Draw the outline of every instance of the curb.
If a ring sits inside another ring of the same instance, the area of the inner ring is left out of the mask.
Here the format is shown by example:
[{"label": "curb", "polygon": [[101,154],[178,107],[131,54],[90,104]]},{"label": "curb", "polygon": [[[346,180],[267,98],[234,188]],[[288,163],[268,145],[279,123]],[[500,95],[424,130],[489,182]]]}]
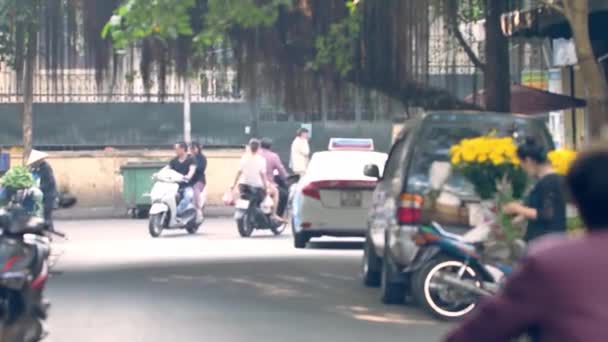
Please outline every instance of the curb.
[{"label": "curb", "polygon": [[[115,208],[111,207],[99,208],[82,208],[76,207],[76,208],[61,210],[55,210],[53,214],[55,220],[87,220],[110,219],[130,219],[131,217],[126,208]],[[205,209],[205,216],[208,218],[225,218],[232,217],[234,212],[234,208],[222,206],[210,206]]]}]

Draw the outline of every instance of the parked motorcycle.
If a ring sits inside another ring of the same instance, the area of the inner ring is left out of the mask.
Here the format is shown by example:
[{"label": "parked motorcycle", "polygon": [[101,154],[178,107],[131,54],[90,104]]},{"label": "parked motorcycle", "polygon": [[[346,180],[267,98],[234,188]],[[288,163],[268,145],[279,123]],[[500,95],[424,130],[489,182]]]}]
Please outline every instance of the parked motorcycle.
[{"label": "parked motorcycle", "polygon": [[464,317],[474,310],[481,297],[490,296],[498,292],[505,277],[511,273],[513,269],[510,265],[492,258],[488,258],[483,242],[468,242],[461,236],[447,232],[438,223],[434,223],[430,226],[422,226],[414,238],[417,245],[421,247],[411,268],[412,274],[412,295],[416,302],[433,315],[443,320],[457,320]]},{"label": "parked motorcycle", "polygon": [[49,276],[50,234],[65,236],[57,231],[49,231],[47,226],[41,218],[35,218],[24,208],[16,202],[12,202],[6,207],[0,209],[0,340],[4,342],[33,342],[40,341],[44,336],[43,321],[47,318],[49,305],[43,301],[43,292]]},{"label": "parked motorcycle", "polygon": [[184,176],[176,171],[169,169],[164,169],[154,176],[156,181],[150,193],[152,204],[149,213],[149,232],[151,236],[155,238],[160,236],[165,229],[184,229],[190,234],[195,234],[199,229],[202,222],[197,222],[197,211],[193,203],[189,203],[188,207],[181,213],[177,213],[177,207],[183,195],[180,191],[179,184],[184,181]]}]

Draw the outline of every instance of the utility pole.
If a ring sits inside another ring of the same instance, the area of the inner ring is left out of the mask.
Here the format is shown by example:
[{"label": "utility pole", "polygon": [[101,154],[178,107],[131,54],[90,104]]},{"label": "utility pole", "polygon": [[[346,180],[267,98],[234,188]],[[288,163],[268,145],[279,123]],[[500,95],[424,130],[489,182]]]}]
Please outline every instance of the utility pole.
[{"label": "utility pole", "polygon": [[191,131],[191,103],[190,84],[188,76],[185,76],[183,82],[184,90],[183,113],[184,141],[189,144],[192,142]]}]

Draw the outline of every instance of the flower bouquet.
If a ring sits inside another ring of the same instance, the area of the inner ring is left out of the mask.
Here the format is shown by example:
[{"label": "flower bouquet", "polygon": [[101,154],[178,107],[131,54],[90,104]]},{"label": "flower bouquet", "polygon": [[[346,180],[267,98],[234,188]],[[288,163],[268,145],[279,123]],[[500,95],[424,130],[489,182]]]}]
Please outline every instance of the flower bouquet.
[{"label": "flower bouquet", "polygon": [[490,135],[469,139],[464,139],[450,149],[451,163],[455,170],[463,175],[474,187],[481,200],[479,218],[472,223],[475,227],[467,236],[472,240],[477,239],[483,241],[500,242],[506,251],[502,257],[511,260],[517,257],[516,249],[520,246],[520,240],[523,235],[523,229],[513,224],[510,216],[502,212],[502,205],[522,198],[527,186],[528,177],[519,165],[520,163],[516,153],[517,147],[514,140],[508,136],[503,138]]},{"label": "flower bouquet", "polygon": [[[568,172],[573,161],[576,159],[577,155],[576,151],[567,149],[559,149],[553,151],[548,154],[548,158],[551,163],[554,170],[559,174],[564,175]],[[568,208],[567,213],[568,217],[567,222],[567,230],[569,234],[577,235],[584,232],[584,226],[580,218],[576,209],[573,204],[568,204]]]},{"label": "flower bouquet", "polygon": [[559,149],[552,151],[548,154],[548,158],[552,165],[552,166],[557,173],[563,175],[567,174],[572,163],[576,159],[577,155],[576,151],[567,149]]}]

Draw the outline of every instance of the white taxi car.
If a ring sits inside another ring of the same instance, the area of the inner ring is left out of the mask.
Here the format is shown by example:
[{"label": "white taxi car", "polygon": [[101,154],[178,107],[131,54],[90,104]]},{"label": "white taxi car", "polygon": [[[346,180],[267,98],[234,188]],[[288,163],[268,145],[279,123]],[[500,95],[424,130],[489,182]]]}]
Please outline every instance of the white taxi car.
[{"label": "white taxi car", "polygon": [[368,212],[377,180],[364,175],[364,167],[369,164],[376,164],[382,172],[388,154],[374,151],[373,139],[354,139],[332,138],[330,142],[328,151],[315,153],[312,157],[306,173],[295,188],[292,201],[293,210],[292,217],[292,224],[295,248],[304,248],[311,238],[325,236],[348,237],[362,237],[366,235]]}]

